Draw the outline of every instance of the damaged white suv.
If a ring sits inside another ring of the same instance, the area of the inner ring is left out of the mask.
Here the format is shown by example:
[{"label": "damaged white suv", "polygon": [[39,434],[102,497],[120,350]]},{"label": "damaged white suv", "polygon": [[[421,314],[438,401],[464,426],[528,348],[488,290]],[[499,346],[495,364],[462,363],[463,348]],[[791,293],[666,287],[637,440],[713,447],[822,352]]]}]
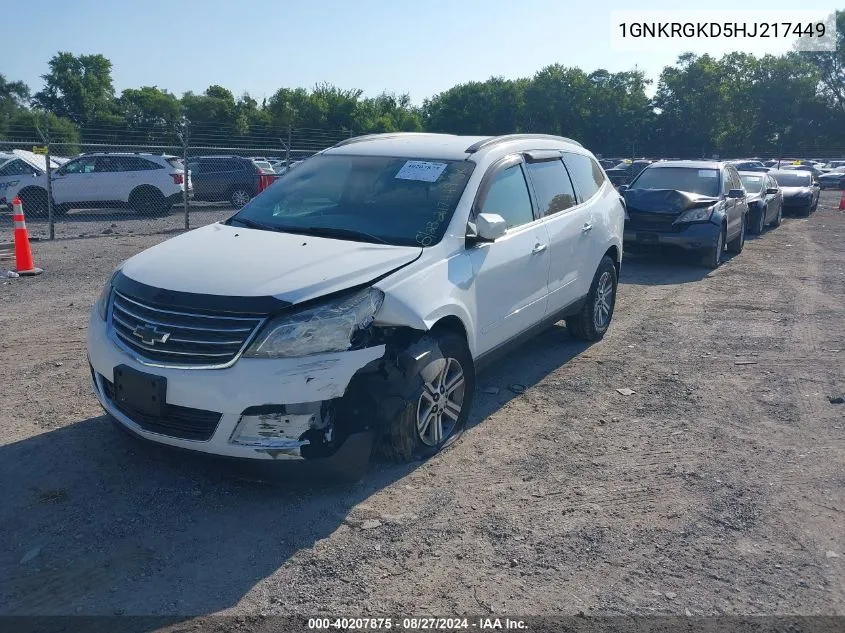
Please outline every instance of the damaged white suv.
[{"label": "damaged white suv", "polygon": [[544,326],[565,319],[572,336],[587,340],[600,340],[611,323],[622,256],[624,212],[619,196],[590,152],[571,139],[542,135],[484,137],[399,133],[352,138],[317,154],[289,172],[228,220],[197,229],[152,247],[123,263],[108,281],[89,319],[88,352],[96,395],[106,412],[128,431],[148,440],[197,451],[239,458],[317,460],[324,464],[369,458],[375,442],[404,459],[429,456],[454,441],[468,420],[478,366]]}]

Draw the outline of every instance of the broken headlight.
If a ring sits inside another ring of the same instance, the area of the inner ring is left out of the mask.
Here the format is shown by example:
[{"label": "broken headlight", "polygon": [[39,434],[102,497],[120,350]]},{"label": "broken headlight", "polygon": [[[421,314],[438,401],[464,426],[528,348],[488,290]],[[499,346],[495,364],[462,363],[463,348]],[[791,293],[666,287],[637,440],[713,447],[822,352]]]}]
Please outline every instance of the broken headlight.
[{"label": "broken headlight", "polygon": [[362,291],[336,298],[321,304],[275,318],[268,323],[243,356],[257,358],[301,357],[314,354],[345,351],[351,348],[354,336],[371,325],[384,299],[384,293],[376,288],[369,288]]},{"label": "broken headlight", "polygon": [[713,212],[713,207],[703,207],[689,210],[683,213],[676,219],[675,223],[704,222],[709,221]]}]

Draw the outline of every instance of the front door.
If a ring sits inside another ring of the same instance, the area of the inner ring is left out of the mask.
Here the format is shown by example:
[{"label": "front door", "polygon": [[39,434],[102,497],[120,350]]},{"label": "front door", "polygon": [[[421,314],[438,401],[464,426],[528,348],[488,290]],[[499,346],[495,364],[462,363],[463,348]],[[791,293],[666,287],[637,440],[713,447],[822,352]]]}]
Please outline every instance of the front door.
[{"label": "front door", "polygon": [[476,348],[477,354],[482,354],[500,345],[541,321],[546,313],[550,259],[549,240],[544,224],[535,217],[521,159],[511,158],[494,168],[493,181],[478,209],[483,213],[499,214],[507,221],[508,229],[505,235],[491,243],[481,243],[467,249],[464,255],[470,259],[474,273],[474,295],[479,324]]}]

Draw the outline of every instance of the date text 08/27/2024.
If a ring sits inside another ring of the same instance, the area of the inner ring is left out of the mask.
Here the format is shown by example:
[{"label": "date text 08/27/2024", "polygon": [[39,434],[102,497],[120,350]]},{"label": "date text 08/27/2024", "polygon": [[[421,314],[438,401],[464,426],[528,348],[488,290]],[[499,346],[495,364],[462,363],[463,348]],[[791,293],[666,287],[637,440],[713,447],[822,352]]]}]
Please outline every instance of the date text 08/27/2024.
[{"label": "date text 08/27/2024", "polygon": [[527,630],[527,624],[522,620],[517,619],[484,617],[474,618],[459,618],[414,617],[406,618],[308,618],[308,629],[315,630],[385,630],[394,629],[419,631],[424,630],[440,630],[447,631],[470,630]]}]

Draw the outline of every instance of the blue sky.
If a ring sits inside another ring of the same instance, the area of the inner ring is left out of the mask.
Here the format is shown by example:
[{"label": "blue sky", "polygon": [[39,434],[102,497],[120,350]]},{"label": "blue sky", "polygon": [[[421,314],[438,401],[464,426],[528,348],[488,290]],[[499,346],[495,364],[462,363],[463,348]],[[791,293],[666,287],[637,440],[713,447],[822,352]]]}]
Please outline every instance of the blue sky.
[{"label": "blue sky", "polygon": [[[101,53],[112,61],[115,89],[155,84],[179,95],[188,90],[200,92],[213,83],[223,85],[238,95],[247,92],[260,101],[282,87],[311,87],[322,80],[346,88],[361,88],[368,96],[387,91],[410,94],[415,104],[457,83],[499,76],[510,78],[529,76],[547,64],[558,63],[591,71],[601,67],[617,72],[637,67],[656,80],[663,66],[671,64],[682,50],[656,53],[619,53],[611,49],[611,10],[678,9],[679,2],[628,0],[604,0],[597,2],[554,0],[329,0],[306,2],[267,0],[240,2],[230,0],[39,0],[15,5],[15,35],[8,33],[0,70],[10,80],[25,80],[34,91],[40,89],[49,58],[59,50],[81,53]],[[791,0],[760,1],[756,8],[771,10],[803,8]],[[841,1],[813,0],[811,8],[831,13]],[[732,9],[743,5],[734,1],[710,0],[708,9]],[[33,41],[23,46],[12,43],[29,32]]]}]

